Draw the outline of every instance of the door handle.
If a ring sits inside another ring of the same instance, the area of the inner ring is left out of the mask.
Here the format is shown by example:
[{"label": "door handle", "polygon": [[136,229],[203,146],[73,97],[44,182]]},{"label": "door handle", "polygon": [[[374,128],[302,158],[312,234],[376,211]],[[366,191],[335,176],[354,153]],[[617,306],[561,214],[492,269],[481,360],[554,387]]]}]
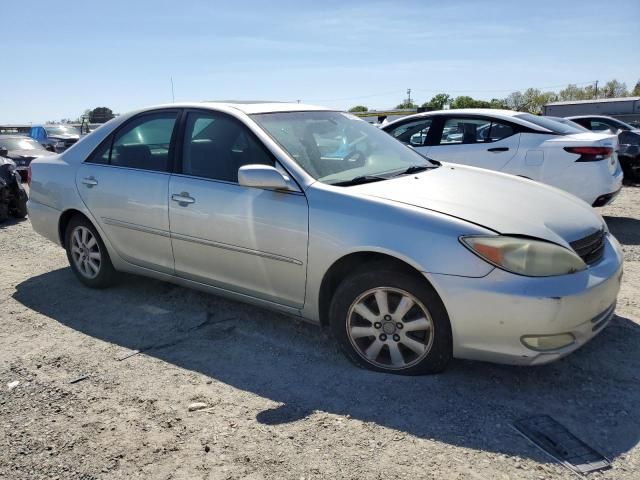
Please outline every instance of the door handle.
[{"label": "door handle", "polygon": [[500,152],[505,152],[509,150],[509,148],[507,147],[493,147],[495,148],[491,148],[487,149],[487,151],[495,153]]},{"label": "door handle", "polygon": [[92,176],[88,177],[86,177],[82,179],[82,183],[86,185],[86,186],[90,188],[94,186],[98,185],[98,181]]},{"label": "door handle", "polygon": [[173,202],[177,202],[182,206],[188,206],[186,205],[191,204],[195,203],[195,199],[191,197],[190,197],[188,192],[182,192],[179,194],[172,194],[171,198]]}]

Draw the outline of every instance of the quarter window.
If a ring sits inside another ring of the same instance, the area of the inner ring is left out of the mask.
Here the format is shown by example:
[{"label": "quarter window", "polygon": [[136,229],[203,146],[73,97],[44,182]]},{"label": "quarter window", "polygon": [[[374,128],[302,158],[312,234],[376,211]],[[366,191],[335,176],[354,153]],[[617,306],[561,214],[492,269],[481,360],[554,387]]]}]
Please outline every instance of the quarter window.
[{"label": "quarter window", "polygon": [[245,165],[256,164],[274,165],[274,159],[266,149],[242,123],[226,115],[204,112],[191,112],[187,115],[182,153],[182,173],[200,177],[231,182],[237,182],[239,168]]},{"label": "quarter window", "polygon": [[440,145],[490,143],[498,141],[508,137],[514,134],[513,127],[506,124],[485,119],[459,118],[447,118],[444,124],[440,142]]},{"label": "quarter window", "polygon": [[389,133],[401,142],[415,146],[424,146],[426,143],[428,132],[431,126],[432,119],[428,118],[405,123],[391,130]]}]

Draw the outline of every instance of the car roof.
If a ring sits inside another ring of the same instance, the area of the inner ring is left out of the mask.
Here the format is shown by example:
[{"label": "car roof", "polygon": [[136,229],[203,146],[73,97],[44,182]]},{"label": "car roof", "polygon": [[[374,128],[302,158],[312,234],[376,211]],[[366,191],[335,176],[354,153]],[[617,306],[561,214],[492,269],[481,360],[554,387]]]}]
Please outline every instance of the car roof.
[{"label": "car roof", "polygon": [[392,125],[396,124],[411,118],[418,118],[438,115],[445,116],[470,115],[480,115],[493,118],[499,120],[503,120],[510,121],[529,128],[543,132],[549,132],[549,130],[541,126],[518,117],[518,115],[527,114],[524,112],[502,109],[470,108],[465,109],[455,109],[443,110],[424,112],[400,118],[389,123],[383,127],[386,131]]},{"label": "car roof", "polygon": [[138,112],[161,108],[207,108],[216,109],[216,107],[229,108],[233,108],[242,112],[248,115],[262,113],[288,112],[301,111],[335,111],[335,109],[330,109],[325,107],[294,102],[262,101],[217,100],[215,101],[193,102],[179,102],[168,104],[157,105],[140,109]]},{"label": "car roof", "polygon": [[564,118],[571,119],[580,119],[591,118],[610,119],[614,119],[615,121],[615,118],[609,116],[603,115],[580,115],[576,116],[569,116]]}]

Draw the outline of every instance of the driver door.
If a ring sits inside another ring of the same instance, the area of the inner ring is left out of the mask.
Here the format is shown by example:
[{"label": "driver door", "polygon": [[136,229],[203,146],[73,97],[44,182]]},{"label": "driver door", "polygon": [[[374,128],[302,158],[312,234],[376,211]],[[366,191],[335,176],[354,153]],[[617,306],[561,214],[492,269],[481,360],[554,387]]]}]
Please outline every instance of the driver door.
[{"label": "driver door", "polygon": [[308,208],[306,198],[302,192],[287,192],[238,185],[237,171],[242,165],[257,164],[275,165],[275,158],[241,121],[221,112],[190,110],[185,117],[182,140],[177,147],[181,160],[178,172],[172,175],[169,184],[169,219],[176,275],[198,282],[295,308],[303,307],[305,293],[308,233]]}]

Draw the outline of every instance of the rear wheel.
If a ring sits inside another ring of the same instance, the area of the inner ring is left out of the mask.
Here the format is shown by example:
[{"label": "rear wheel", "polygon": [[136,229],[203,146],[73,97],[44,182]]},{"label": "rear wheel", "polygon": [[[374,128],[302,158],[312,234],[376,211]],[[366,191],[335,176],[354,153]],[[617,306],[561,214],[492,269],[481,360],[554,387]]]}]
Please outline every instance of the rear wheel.
[{"label": "rear wheel", "polygon": [[443,371],[452,356],[452,340],[450,323],[445,308],[436,292],[425,280],[395,269],[391,266],[378,266],[354,274],[346,278],[337,289],[331,305],[330,318],[332,333],[347,356],[357,365],[377,371],[408,375],[435,373]]},{"label": "rear wheel", "polygon": [[12,207],[11,211],[11,215],[16,218],[24,218],[28,215],[27,206],[27,202],[28,198],[26,192],[20,188],[18,191],[17,196]]},{"label": "rear wheel", "polygon": [[65,242],[68,260],[73,271],[82,283],[92,288],[106,288],[115,282],[117,274],[112,264],[106,248],[94,226],[85,218],[77,216],[70,221],[66,231]]}]

